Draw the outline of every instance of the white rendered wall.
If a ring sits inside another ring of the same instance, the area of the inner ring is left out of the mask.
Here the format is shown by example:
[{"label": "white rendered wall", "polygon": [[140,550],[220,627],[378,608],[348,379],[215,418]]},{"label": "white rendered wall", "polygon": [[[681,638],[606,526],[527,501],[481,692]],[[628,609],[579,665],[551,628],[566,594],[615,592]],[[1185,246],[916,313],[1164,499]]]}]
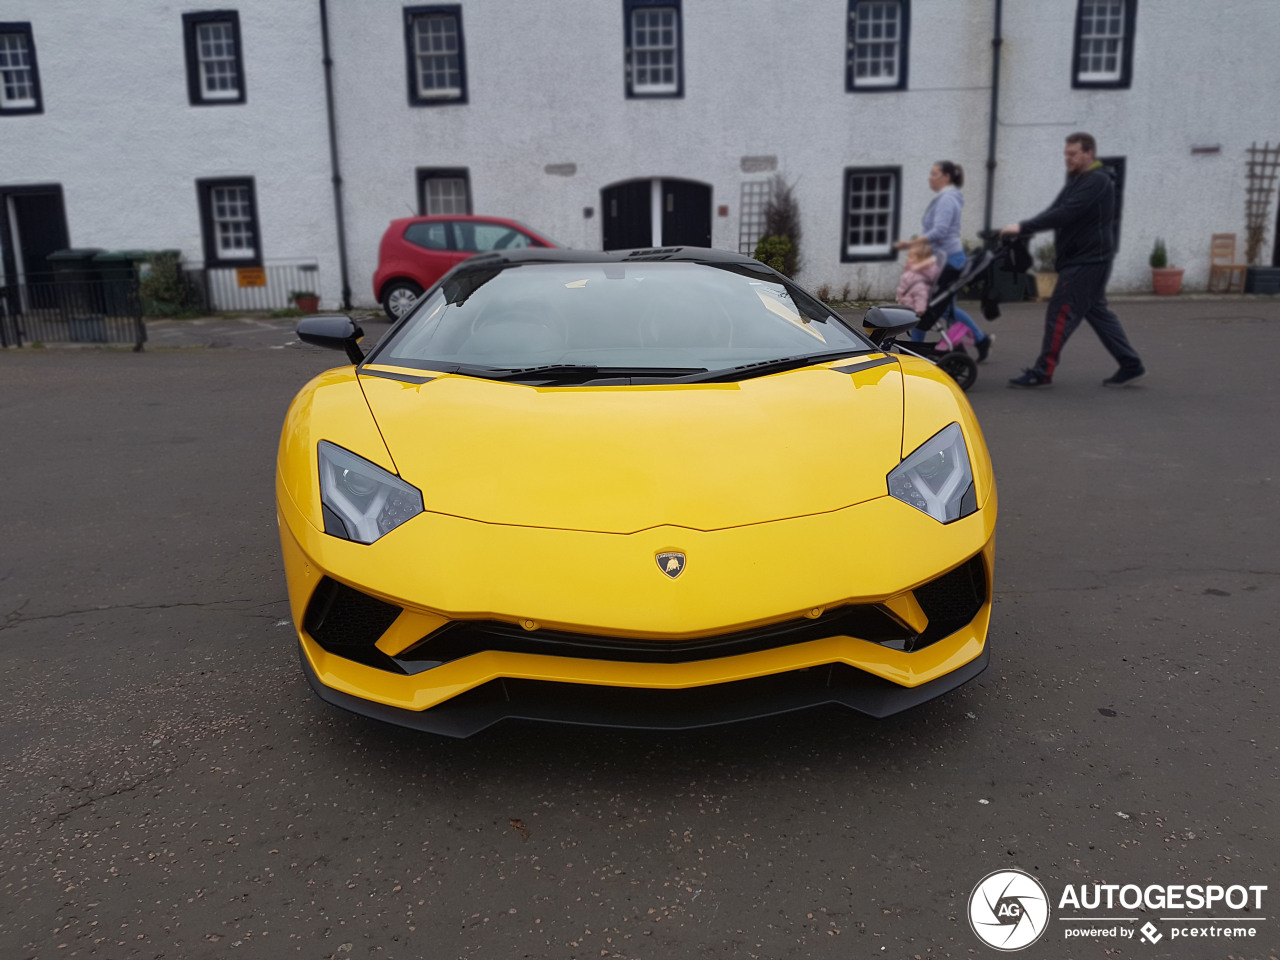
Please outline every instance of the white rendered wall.
[{"label": "white rendered wall", "polygon": [[[323,302],[335,307],[340,298],[317,3],[305,0],[200,5],[174,2],[86,3],[69,0],[4,0],[0,21],[30,21],[37,54],[44,113],[0,118],[0,186],[56,182],[62,184],[71,246],[113,249],[180,249],[189,261],[204,260],[196,183],[198,177],[253,176],[264,259],[318,258]],[[197,106],[189,105],[182,13],[214,9],[239,9],[246,96],[244,104]]]},{"label": "white rendered wall", "polygon": [[[624,29],[622,0],[461,0],[468,103],[417,108],[408,104],[402,0],[330,0],[329,8],[352,295],[369,306],[379,239],[390,219],[418,213],[416,167],[467,167],[476,213],[515,217],[575,248],[601,247],[600,188],[632,178],[679,177],[713,187],[713,245],[737,249],[741,183],[768,175],[740,170],[743,156],[772,156],[799,198],[804,233],[802,282],[888,294],[896,282],[901,262],[841,263],[843,171],[850,166],[901,166],[901,235],[914,233],[929,198],[926,173],[936,159],[954,159],[967,169],[964,235],[973,239],[983,222],[994,0],[912,0],[907,91],[851,94],[845,91],[847,0],[685,0],[682,8],[684,97],[676,99],[626,99],[624,80]],[[319,258],[325,306],[336,305],[340,291],[317,0],[231,0],[205,6],[161,0],[95,5],[72,0],[5,0],[2,20],[33,23],[45,113],[0,118],[0,186],[61,182],[73,246],[180,248],[191,259],[203,258],[195,180],[203,177],[254,176],[265,259]],[[1028,217],[1045,207],[1062,183],[1061,146],[1065,134],[1083,128],[1098,137],[1101,155],[1128,158],[1122,243],[1112,283],[1114,290],[1149,290],[1147,256],[1156,235],[1164,238],[1192,288],[1205,284],[1211,232],[1244,232],[1244,152],[1252,141],[1280,141],[1274,92],[1279,88],[1280,3],[1275,0],[1138,0],[1132,89],[1084,91],[1070,87],[1076,0],[1005,0],[999,135],[993,224]],[[181,14],[209,9],[239,10],[247,89],[245,105],[188,105]],[[547,165],[576,165],[572,176],[547,174]],[[1214,144],[1221,152],[1192,155],[1192,148]],[[1273,203],[1265,257],[1273,244]]]}]

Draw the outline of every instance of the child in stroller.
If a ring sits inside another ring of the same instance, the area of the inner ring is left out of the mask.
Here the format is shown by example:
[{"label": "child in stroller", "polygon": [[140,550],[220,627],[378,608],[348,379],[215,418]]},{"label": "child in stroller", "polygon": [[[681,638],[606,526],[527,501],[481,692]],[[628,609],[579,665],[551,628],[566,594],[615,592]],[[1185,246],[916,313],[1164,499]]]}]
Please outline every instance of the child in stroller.
[{"label": "child in stroller", "polygon": [[[965,345],[976,346],[974,335],[970,327],[956,318],[950,309],[954,299],[963,288],[980,280],[1000,254],[989,249],[984,250],[968,261],[958,274],[942,287],[934,286],[940,272],[928,249],[928,243],[920,239],[909,248],[908,258],[898,290],[898,302],[911,307],[921,318],[908,343],[896,342],[898,349],[934,362],[952,377],[963,390],[968,390],[977,379],[977,362],[966,352]],[[937,341],[925,341],[926,332],[944,318],[949,321]],[[984,304],[984,313],[991,317]]]}]

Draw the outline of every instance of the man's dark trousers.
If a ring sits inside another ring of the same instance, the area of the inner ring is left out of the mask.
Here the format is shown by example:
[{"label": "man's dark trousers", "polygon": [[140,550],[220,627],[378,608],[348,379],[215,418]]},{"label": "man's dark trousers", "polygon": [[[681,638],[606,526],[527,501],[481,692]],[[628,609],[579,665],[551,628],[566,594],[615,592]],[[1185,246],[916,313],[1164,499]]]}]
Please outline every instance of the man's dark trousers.
[{"label": "man's dark trousers", "polygon": [[1083,319],[1087,320],[1107,350],[1117,361],[1122,369],[1133,370],[1142,366],[1139,356],[1130,344],[1118,319],[1107,305],[1105,291],[1111,268],[1110,262],[1070,266],[1061,270],[1047,309],[1042,351],[1032,369],[1047,379],[1052,377],[1064,345]]}]

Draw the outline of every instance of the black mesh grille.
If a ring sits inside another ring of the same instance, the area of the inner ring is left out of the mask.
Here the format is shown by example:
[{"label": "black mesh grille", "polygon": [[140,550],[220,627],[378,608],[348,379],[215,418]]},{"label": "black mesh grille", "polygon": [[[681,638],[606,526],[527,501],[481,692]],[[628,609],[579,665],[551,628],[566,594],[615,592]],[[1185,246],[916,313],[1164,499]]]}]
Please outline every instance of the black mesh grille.
[{"label": "black mesh grille", "polygon": [[318,585],[308,606],[304,619],[304,629],[322,648],[345,658],[403,673],[397,664],[375,647],[376,642],[400,614],[401,608],[373,597],[326,577]]},{"label": "black mesh grille", "polygon": [[917,588],[913,593],[929,621],[926,630],[919,636],[911,649],[919,650],[961,629],[976,617],[986,597],[985,572],[981,555],[975,555],[970,560],[946,574]]},{"label": "black mesh grille", "polygon": [[879,643],[906,644],[914,635],[880,607],[873,605],[854,605],[835,609],[815,619],[805,618],[734,633],[693,640],[675,641],[634,640],[550,630],[525,631],[518,626],[498,621],[456,621],[438,629],[396,658],[411,673],[483,651],[499,651],[641,663],[685,663],[743,654],[834,636],[848,635]]}]

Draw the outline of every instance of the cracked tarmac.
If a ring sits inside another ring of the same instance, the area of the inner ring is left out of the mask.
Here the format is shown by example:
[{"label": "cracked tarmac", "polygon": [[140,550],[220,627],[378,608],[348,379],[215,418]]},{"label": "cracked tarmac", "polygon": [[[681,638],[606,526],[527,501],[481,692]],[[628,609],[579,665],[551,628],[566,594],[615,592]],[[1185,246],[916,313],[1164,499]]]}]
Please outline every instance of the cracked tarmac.
[{"label": "cracked tarmac", "polygon": [[[466,742],[441,741],[338,713],[313,698],[298,669],[278,555],[272,483],[278,427],[294,391],[341,356],[306,346],[277,349],[291,321],[204,349],[0,351],[0,703],[0,946],[5,957],[196,958],[714,957],[725,958],[972,957],[985,950],[968,929],[964,905],[974,884],[991,870],[1017,865],[1057,891],[1066,883],[1280,883],[1277,617],[1280,610],[1280,455],[1273,441],[1280,391],[1270,358],[1280,355],[1280,301],[1129,302],[1116,307],[1151,372],[1139,388],[1100,390],[1113,366],[1086,327],[1069,344],[1053,390],[1028,393],[1003,388],[1037,349],[1041,308],[1018,304],[991,328],[999,338],[971,393],[995,461],[1001,497],[992,668],[963,689],[887,722],[822,711],[707,731],[659,735],[506,724]],[[1280,922],[1269,908],[1254,940],[1224,948],[1244,958],[1280,955]],[[1111,944],[1062,938],[1055,928],[1035,955],[1104,958]],[[1198,947],[1166,938],[1142,957],[1199,957]]]}]

